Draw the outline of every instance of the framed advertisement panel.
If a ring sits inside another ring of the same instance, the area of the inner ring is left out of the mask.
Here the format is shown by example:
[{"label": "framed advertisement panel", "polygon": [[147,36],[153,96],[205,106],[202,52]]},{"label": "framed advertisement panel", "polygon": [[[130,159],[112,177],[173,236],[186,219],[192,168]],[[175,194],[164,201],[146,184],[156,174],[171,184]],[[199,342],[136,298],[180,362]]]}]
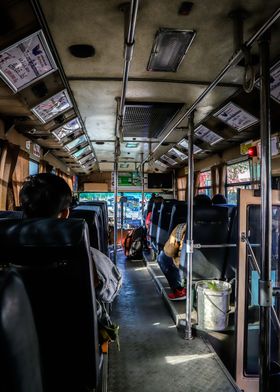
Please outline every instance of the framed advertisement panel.
[{"label": "framed advertisement panel", "polygon": [[55,62],[42,31],[40,30],[19,41],[5,49],[0,51],[0,76],[9,87],[16,93],[58,69]]}]

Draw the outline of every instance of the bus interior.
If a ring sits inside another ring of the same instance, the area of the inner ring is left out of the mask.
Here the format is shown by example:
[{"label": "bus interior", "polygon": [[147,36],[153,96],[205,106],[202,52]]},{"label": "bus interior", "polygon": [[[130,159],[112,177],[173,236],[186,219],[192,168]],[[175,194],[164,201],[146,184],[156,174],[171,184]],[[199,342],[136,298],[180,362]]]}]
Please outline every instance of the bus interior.
[{"label": "bus interior", "polygon": [[[125,391],[184,392],[214,391],[275,392],[280,390],[280,90],[280,5],[278,0],[204,0],[198,1],[156,0],[0,0],[0,343],[0,389],[4,392],[121,392]],[[27,177],[50,172],[64,179],[71,189],[73,197],[69,219],[26,219],[21,208],[19,192]],[[122,288],[113,303],[101,304],[120,331],[104,345],[100,341],[100,322],[94,285],[95,273],[89,259],[90,247],[96,248],[112,260],[122,273]],[[185,290],[184,300],[170,300],[172,291],[159,259],[178,224],[186,224],[184,237],[177,241],[181,254],[178,267]],[[141,232],[140,256],[130,258],[126,240],[136,241],[133,235]],[[196,205],[196,195],[208,195],[209,206]],[[210,199],[217,194],[225,196],[225,202],[213,205]]]}]

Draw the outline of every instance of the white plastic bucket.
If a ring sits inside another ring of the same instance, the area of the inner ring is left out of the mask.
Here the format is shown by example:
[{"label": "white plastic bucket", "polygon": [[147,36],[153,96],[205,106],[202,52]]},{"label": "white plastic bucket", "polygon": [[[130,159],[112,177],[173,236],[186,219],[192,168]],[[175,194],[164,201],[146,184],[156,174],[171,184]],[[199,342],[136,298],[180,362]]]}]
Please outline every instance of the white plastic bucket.
[{"label": "white plastic bucket", "polygon": [[207,281],[206,279],[201,281],[197,282],[196,286],[197,292],[197,305],[198,327],[202,329],[213,330],[217,331],[224,330],[228,325],[228,315],[230,308],[230,302],[231,284],[227,282],[216,280]]}]

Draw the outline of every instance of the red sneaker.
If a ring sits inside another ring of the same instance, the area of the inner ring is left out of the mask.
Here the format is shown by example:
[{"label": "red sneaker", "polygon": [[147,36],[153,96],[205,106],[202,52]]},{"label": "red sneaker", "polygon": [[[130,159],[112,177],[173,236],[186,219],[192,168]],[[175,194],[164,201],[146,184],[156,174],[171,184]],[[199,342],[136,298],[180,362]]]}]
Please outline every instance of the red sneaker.
[{"label": "red sneaker", "polygon": [[186,299],[186,288],[181,288],[183,289],[176,289],[174,293],[170,293],[169,292],[168,297],[171,301],[175,301],[182,300]]}]

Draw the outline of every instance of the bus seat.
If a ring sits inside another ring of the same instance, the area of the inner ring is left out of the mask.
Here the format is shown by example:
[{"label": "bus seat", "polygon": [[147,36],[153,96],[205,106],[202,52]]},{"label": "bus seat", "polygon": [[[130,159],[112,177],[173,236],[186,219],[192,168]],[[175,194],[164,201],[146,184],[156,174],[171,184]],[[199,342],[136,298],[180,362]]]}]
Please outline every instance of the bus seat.
[{"label": "bus seat", "polygon": [[78,208],[70,211],[69,219],[70,218],[75,218],[84,219],[88,225],[89,231],[90,245],[95,248],[101,251],[102,252],[103,251],[102,246],[102,227],[100,227],[100,223],[99,221],[97,212],[93,210],[87,210],[82,208]]},{"label": "bus seat", "polygon": [[171,215],[173,206],[177,203],[177,200],[164,200],[164,201],[161,205],[160,213],[159,218],[157,229],[156,238],[156,246],[159,253],[163,248],[165,244],[165,243],[168,239],[168,235]]},{"label": "bus seat", "polygon": [[100,234],[101,247],[100,251],[104,253],[105,254],[107,254],[108,249],[108,245],[106,249],[105,235],[106,237],[106,230],[104,226],[103,210],[102,210],[101,206],[91,205],[80,205],[76,207],[71,211],[93,211],[96,213],[98,221],[99,232]]},{"label": "bus seat", "polygon": [[105,201],[91,201],[87,202],[80,202],[78,206],[76,208],[82,207],[84,210],[84,207],[93,207],[94,210],[97,210],[98,207],[101,211],[101,215],[103,231],[103,253],[108,254],[108,238],[109,240],[108,231],[108,209],[107,202]]},{"label": "bus seat", "polygon": [[21,211],[0,211],[0,219],[4,219],[8,218],[15,219],[22,219],[23,217],[23,212]]},{"label": "bus seat", "polygon": [[187,220],[187,202],[185,201],[177,201],[177,203],[173,205],[171,214],[170,219],[168,234],[168,238],[171,234],[171,233],[176,226],[181,223],[185,223]]},{"label": "bus seat", "polygon": [[27,294],[22,281],[16,271],[11,269],[0,273],[0,364],[1,368],[0,387],[1,392],[43,392],[39,348],[36,329],[30,304]]},{"label": "bus seat", "polygon": [[[209,207],[194,207],[193,232],[193,236],[194,244],[209,245],[213,245],[226,244],[228,239],[228,211],[226,207],[220,207],[213,206]],[[193,280],[210,279],[222,279],[225,266],[226,247],[216,248],[206,248],[196,249],[195,247],[193,255]],[[181,265],[185,270],[184,263],[184,254],[186,247],[186,236],[184,242],[184,246],[181,253]]]},{"label": "bus seat", "polygon": [[154,250],[157,251],[156,242],[156,237],[158,224],[161,207],[162,202],[155,202],[157,203],[153,203],[152,213],[151,216],[149,232],[150,236],[151,245]]},{"label": "bus seat", "polygon": [[22,277],[31,302],[38,335],[44,372],[44,383],[45,391],[83,391],[97,387],[100,361],[94,280],[94,275],[90,250],[88,228],[84,220],[76,219],[31,219],[21,221],[3,218],[0,222],[0,241],[1,245],[0,262],[4,264],[10,263],[15,266]]}]

